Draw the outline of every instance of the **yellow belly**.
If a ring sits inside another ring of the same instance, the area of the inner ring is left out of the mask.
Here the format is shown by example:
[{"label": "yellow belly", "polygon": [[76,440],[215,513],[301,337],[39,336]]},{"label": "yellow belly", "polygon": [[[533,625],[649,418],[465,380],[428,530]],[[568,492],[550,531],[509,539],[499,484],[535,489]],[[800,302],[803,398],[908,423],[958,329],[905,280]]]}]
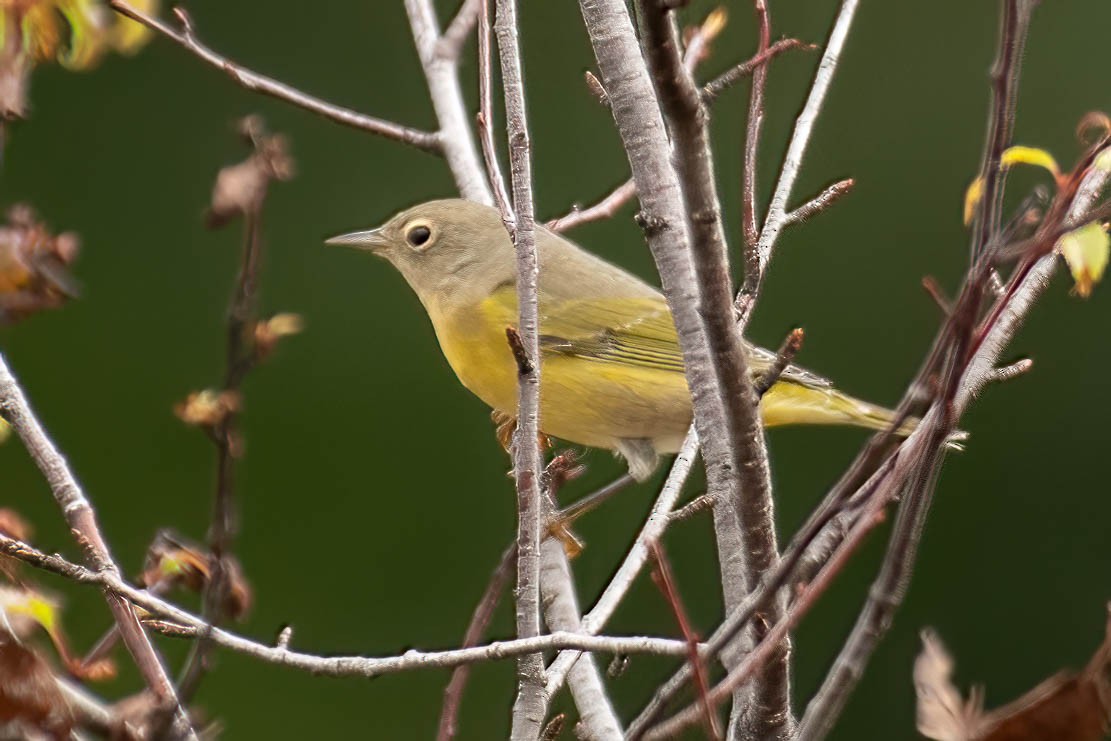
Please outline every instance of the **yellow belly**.
[{"label": "yellow belly", "polygon": [[[585,446],[614,449],[619,439],[651,439],[660,453],[677,452],[691,421],[690,397],[683,374],[553,353],[545,353],[541,365],[540,427],[546,434]],[[510,416],[516,416],[518,384],[516,365],[508,345],[503,327],[494,327],[477,312],[457,313],[451,320],[441,316],[432,317],[443,353],[462,384],[491,407]]]},{"label": "yellow belly", "polygon": [[[677,453],[692,421],[691,401],[684,375],[677,371],[548,352],[543,354],[541,370],[540,429],[548,435],[589,447],[616,449],[621,439],[648,439],[660,454]],[[501,322],[490,321],[478,306],[474,311],[456,312],[449,318],[430,308],[430,312],[444,355],[463,385],[494,409],[510,417],[516,416],[518,389],[517,369]],[[792,424],[839,424],[881,429],[891,420],[890,412],[824,387],[814,387],[793,382],[779,382],[760,401],[763,425],[768,426]]]}]

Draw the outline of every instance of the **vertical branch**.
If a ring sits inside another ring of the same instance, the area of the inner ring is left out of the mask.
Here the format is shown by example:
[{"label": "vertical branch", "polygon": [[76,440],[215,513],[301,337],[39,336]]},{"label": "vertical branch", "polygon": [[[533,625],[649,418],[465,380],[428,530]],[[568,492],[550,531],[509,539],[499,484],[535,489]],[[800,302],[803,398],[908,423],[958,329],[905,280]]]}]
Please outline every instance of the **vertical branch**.
[{"label": "vertical branch", "polygon": [[[14,429],[45,478],[71,530],[84,552],[86,560],[94,571],[118,579],[120,572],[101,533],[95,511],[68,467],[67,463],[49,438],[32,411],[16,380],[0,355],[0,416]],[[104,596],[118,626],[122,638],[151,691],[161,704],[172,710],[172,727],[176,738],[197,739],[187,715],[180,702],[160,657],[139,622],[131,604],[110,590],[103,589]]]},{"label": "vertical branch", "polygon": [[[519,47],[516,0],[497,0],[495,27],[502,73],[510,157],[513,216],[503,213],[517,254],[517,292],[519,312],[519,375],[518,420],[514,444],[514,470],[518,502],[516,620],[518,639],[540,635],[540,538],[542,517],[540,486],[541,458],[538,444],[539,422],[540,362],[538,333],[538,262],[536,250],[530,148]],[[518,661],[518,688],[512,716],[512,738],[516,741],[528,741],[539,736],[547,706],[543,655],[539,652],[521,656]]]},{"label": "vertical branch", "polygon": [[513,210],[509,195],[506,191],[505,180],[500,168],[493,129],[492,70],[490,47],[490,35],[489,0],[479,0],[480,10],[480,21],[478,37],[479,92],[480,108],[477,118],[477,123],[485,167],[493,190],[495,203],[508,222],[512,221]]},{"label": "vertical branch", "polygon": [[980,174],[984,182],[983,197],[972,230],[971,259],[974,263],[1000,228],[1005,174],[1001,168],[1001,159],[1004,151],[1011,143],[1025,43],[1037,0],[1004,0],[1001,4],[999,38],[996,56],[990,73],[992,97]]},{"label": "vertical branch", "polygon": [[[690,217],[691,250],[700,296],[699,312],[704,322],[712,372],[716,375],[723,403],[712,431],[700,434],[710,496],[713,502],[726,611],[734,609],[778,560],[769,464],[756,396],[733,311],[733,295],[706,123],[707,116],[700,88],[682,62],[675,16],[661,0],[642,0],[644,53],[655,80],[663,113],[671,131],[680,182]],[[789,645],[785,641],[780,655],[767,666],[763,677],[754,684],[751,697],[748,690],[734,697],[734,725],[743,721],[748,727],[731,731],[756,738],[776,738],[789,734],[793,724],[789,706]],[[777,622],[783,606],[777,602],[769,606],[768,621]]]},{"label": "vertical branch", "polygon": [[424,71],[433,105],[440,127],[439,136],[444,155],[463,198],[490,205],[492,198],[474,143],[459,81],[457,55],[446,53],[440,42],[439,26],[432,0],[405,0],[405,5],[420,60]]},{"label": "vertical branch", "polygon": [[[759,229],[757,221],[757,173],[759,142],[764,114],[764,97],[767,75],[767,61],[754,69],[751,88],[745,140],[742,190],[742,229],[745,246],[745,275],[759,274],[760,268],[756,245],[759,239]],[[759,26],[759,38],[756,59],[766,53],[770,42],[770,16],[765,0],[755,0],[754,4]]]},{"label": "vertical branch", "polygon": [[[284,136],[267,134],[259,116],[248,116],[241,121],[239,130],[252,148],[252,153],[244,162],[224,168],[217,176],[207,220],[209,228],[216,228],[240,215],[243,219],[243,241],[239,270],[228,303],[225,334],[225,364],[222,398],[238,399],[245,378],[266,352],[258,338],[258,284],[262,260],[261,218],[270,181],[291,179],[294,167]],[[208,429],[217,452],[216,483],[208,538],[212,567],[204,592],[204,616],[211,625],[218,625],[226,616],[231,574],[234,568],[232,548],[238,527],[234,501],[235,487],[235,463],[242,450],[238,403],[232,403]],[[204,674],[211,642],[206,634],[192,646],[179,686],[180,695],[187,700],[195,693]]]}]

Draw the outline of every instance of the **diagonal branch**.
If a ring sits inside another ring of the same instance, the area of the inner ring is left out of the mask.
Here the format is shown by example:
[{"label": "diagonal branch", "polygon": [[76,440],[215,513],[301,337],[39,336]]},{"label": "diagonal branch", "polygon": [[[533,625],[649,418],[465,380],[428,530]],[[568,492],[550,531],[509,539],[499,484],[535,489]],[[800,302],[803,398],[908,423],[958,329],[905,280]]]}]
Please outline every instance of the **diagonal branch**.
[{"label": "diagonal branch", "polygon": [[[569,686],[581,719],[582,731],[578,736],[598,741],[621,741],[623,734],[592,655],[582,656],[570,669]],[[581,622],[580,612],[566,554],[562,543],[556,538],[546,538],[541,547],[542,556],[541,575],[545,620],[550,631],[577,631]]]},{"label": "diagonal branch", "polygon": [[438,138],[444,155],[462,197],[488,205],[494,203],[475,145],[470,125],[470,118],[463,97],[459,79],[458,60],[441,53],[439,25],[432,0],[404,0],[418,54],[424,71],[431,99],[440,127]]},{"label": "diagonal branch", "polygon": [[395,140],[432,153],[439,153],[442,148],[439,135],[363,114],[327,102],[241,66],[204,45],[196,37],[188,16],[181,9],[175,10],[183,27],[180,32],[159,19],[144,13],[123,0],[109,0],[108,4],[113,10],[167,37],[210,65],[222,70],[239,85],[248,90],[281,100],[343,125]]},{"label": "diagonal branch", "polygon": [[[119,579],[119,570],[100,531],[95,512],[62,456],[36,418],[16,380],[0,355],[0,415],[16,432],[46,479],[68,524],[82,548],[93,573],[106,580]],[[173,729],[176,737],[196,739],[186,712],[179,703],[174,687],[158,654],[141,626],[131,605],[110,589],[104,589],[104,596],[118,626],[122,638],[154,696],[173,712]]]}]

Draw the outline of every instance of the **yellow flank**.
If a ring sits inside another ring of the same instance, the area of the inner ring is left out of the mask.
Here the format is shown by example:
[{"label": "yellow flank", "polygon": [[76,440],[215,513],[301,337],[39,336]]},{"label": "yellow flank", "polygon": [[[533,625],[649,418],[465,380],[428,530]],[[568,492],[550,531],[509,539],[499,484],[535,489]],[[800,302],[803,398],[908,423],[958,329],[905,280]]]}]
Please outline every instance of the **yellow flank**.
[{"label": "yellow flank", "polygon": [[[542,343],[541,428],[547,434],[587,446],[615,449],[621,439],[649,439],[659,453],[676,453],[692,420],[690,396],[681,366],[634,363],[562,354],[548,342]],[[516,366],[506,340],[505,327],[514,325],[515,302],[510,307],[503,294],[497,293],[475,307],[457,307],[449,314],[434,306],[428,311],[446,358],[462,384],[491,407],[511,417],[516,411],[518,388]],[[855,399],[828,387],[780,380],[765,395],[760,405],[765,426],[800,424],[851,425],[882,430],[890,421],[890,411]],[[680,354],[676,338],[659,337],[665,357]],[[551,339],[552,320],[546,321],[542,308],[540,336]]]}]

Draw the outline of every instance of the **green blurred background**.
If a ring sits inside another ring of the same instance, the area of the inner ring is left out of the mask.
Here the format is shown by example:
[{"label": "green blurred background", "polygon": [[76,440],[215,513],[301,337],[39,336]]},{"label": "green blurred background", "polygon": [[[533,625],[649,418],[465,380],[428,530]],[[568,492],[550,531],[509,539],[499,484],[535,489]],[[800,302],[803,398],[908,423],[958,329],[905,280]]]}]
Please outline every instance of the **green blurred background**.
[{"label": "green blurred background", "polygon": [[[321,248],[322,238],[338,231],[375,224],[403,206],[454,192],[443,161],[250,94],[161,38],[135,59],[113,58],[87,75],[44,67],[33,76],[31,119],[11,132],[2,169],[4,203],[29,200],[55,228],[79,231],[85,247],[76,270],[87,290],[81,301],[0,332],[4,353],[95,503],[119,561],[134,574],[153,533],[164,525],[201,539],[207,527],[214,470],[211,444],[171,415],[173,402],[222,378],[223,314],[238,260],[239,229],[205,232],[200,219],[217,169],[243,156],[231,122],[252,111],[291,136],[300,176],[273,188],[265,216],[264,309],[303,313],[310,327],[247,381],[238,547],[258,604],[241,631],[267,642],[292,623],[295,647],[314,652],[378,655],[457,644],[487,577],[515,526],[507,459],[494,441],[486,409],[455,382],[416,299],[387,266],[359,253]],[[1062,666],[1081,666],[1102,637],[1111,557],[1105,526],[1111,516],[1099,451],[1108,445],[1105,323],[1111,309],[1106,286],[1082,302],[1061,273],[1011,350],[1037,362],[1028,377],[989,390],[962,423],[973,434],[969,449],[946,466],[907,602],[845,714],[835,738],[914,738],[911,668],[922,626],[935,626],[958,658],[960,683],[985,682],[989,707],[1010,700]],[[856,190],[832,211],[784,235],[751,333],[770,346],[796,325],[808,332],[801,361],[854,393],[885,404],[897,400],[938,327],[939,313],[919,284],[932,274],[951,292],[967,261],[967,237],[960,223],[961,195],[980,158],[998,2],[863,3],[796,191],[800,199],[845,176],[856,178]],[[425,128],[435,125],[401,2],[196,2],[188,4],[202,38],[234,59],[338,103]],[[198,702],[225,723],[228,738],[428,738],[435,728],[446,671],[423,671],[366,681],[324,679],[221,652]],[[523,3],[523,36],[539,215],[547,218],[602,195],[628,173],[610,117],[581,82],[593,60],[575,2]],[[1073,129],[1084,112],[1111,109],[1105,51],[1111,4],[1088,0],[1046,3],[1036,13],[1020,95],[1017,142],[1048,147],[1067,165],[1078,151]],[[786,539],[863,443],[862,432],[787,428],[770,433],[781,536]],[[881,554],[887,529],[878,532],[796,634],[795,696],[800,711],[852,622]],[[627,493],[580,525],[589,548],[574,564],[583,603],[592,602],[641,523],[655,486]],[[674,526],[666,542],[696,626],[708,633],[720,614],[709,517]],[[41,547],[77,555],[46,488],[17,441],[0,448],[1,500],[33,520]],[[772,64],[760,181],[765,200],[818,55],[792,52]],[[479,666],[464,701],[461,739],[502,738],[508,727],[513,665]],[[740,85],[713,109],[719,180],[733,245],[739,243],[739,166],[747,93]],[[629,208],[614,220],[574,231],[579,242],[650,279],[653,267]],[[614,632],[676,634],[671,615],[650,581],[643,578],[612,623]],[[823,43],[836,2],[772,2],[774,33]],[[109,622],[99,594],[46,579],[68,602],[66,620],[77,646],[87,645]],[[754,45],[750,2],[733,2],[728,28],[703,71],[708,75],[750,55]],[[612,686],[623,718],[630,718],[672,663],[638,658]],[[588,476],[564,493],[575,496],[621,472],[609,453],[590,452]],[[127,671],[106,693],[132,691],[138,680]],[[493,633],[511,635],[511,613],[503,606]],[[685,14],[693,22],[715,6],[699,0]],[[166,653],[179,665],[186,646],[165,640]],[[473,100],[473,47],[468,47],[466,87]],[[1022,174],[1012,180],[1017,192],[1038,180]]]}]

